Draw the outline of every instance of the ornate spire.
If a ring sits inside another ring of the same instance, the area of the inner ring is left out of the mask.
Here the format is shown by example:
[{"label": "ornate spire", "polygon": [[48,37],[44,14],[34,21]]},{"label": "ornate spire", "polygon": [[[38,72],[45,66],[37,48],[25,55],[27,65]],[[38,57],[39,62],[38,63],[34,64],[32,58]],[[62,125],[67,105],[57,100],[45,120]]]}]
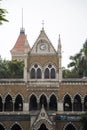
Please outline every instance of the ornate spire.
[{"label": "ornate spire", "polygon": [[61,40],[60,35],[59,33],[58,45],[58,54],[61,54],[61,46],[62,48],[61,44]]},{"label": "ornate spire", "polygon": [[21,34],[25,33],[25,29],[23,27],[23,7],[22,10],[22,28],[20,30],[20,34]]}]

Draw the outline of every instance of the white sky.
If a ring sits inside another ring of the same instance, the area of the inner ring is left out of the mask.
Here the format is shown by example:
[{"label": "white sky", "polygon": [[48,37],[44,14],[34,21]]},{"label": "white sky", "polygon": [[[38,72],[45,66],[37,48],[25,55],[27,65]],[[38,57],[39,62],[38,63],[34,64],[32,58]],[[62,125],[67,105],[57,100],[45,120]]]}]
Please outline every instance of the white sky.
[{"label": "white sky", "polygon": [[0,54],[3,59],[11,59],[11,56],[10,51],[14,45],[18,37],[20,32],[20,28],[22,27],[22,7],[23,9],[23,25],[25,29],[25,32],[27,35],[28,40],[31,48],[38,36],[42,27],[42,21],[43,19],[45,24],[44,27],[45,31],[48,37],[52,43],[56,50],[57,50],[58,38],[59,33],[61,35],[62,49],[63,53],[62,66],[66,67],[69,62],[69,58],[72,54],[72,56],[80,51],[81,48],[87,37],[87,0],[3,0],[0,6],[3,8],[7,9],[8,13],[6,18],[10,21],[0,26]]}]

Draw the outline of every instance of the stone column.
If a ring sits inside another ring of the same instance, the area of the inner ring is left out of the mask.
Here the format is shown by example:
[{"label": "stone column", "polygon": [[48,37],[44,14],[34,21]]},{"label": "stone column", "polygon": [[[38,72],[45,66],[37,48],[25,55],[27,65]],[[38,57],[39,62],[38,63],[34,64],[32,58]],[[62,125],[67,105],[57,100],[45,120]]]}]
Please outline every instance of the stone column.
[{"label": "stone column", "polygon": [[82,99],[82,111],[84,111],[84,99]]},{"label": "stone column", "polygon": [[57,111],[63,111],[63,102],[62,101],[58,101],[57,104]]},{"label": "stone column", "polygon": [[23,111],[24,111],[28,112],[29,110],[29,103],[23,103]]}]

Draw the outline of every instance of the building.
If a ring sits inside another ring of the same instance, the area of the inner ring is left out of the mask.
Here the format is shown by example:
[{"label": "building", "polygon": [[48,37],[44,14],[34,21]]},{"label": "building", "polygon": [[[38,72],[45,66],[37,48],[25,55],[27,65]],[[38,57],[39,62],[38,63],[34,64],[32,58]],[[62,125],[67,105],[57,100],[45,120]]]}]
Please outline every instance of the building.
[{"label": "building", "polygon": [[[80,119],[80,114],[85,112],[87,109],[87,80],[86,78],[78,79],[63,79],[62,76],[62,47],[61,42],[60,35],[59,35],[57,52],[54,48],[53,45],[45,32],[44,28],[42,28],[38,37],[32,48],[30,50],[27,40],[24,41],[25,45],[24,44],[24,49],[22,54],[23,56],[25,66],[24,67],[24,78],[22,79],[0,79],[0,130],[79,130],[81,126]],[[16,55],[16,53],[13,55],[12,48],[11,52],[12,56],[12,60],[13,59],[19,59],[19,55]],[[21,35],[25,35],[24,31],[23,34],[20,33],[19,38],[20,36]],[[17,42],[15,46],[21,43]],[[20,45],[18,49],[20,50]],[[13,58],[14,57],[14,55],[17,57]],[[19,54],[18,50],[17,51]]]}]

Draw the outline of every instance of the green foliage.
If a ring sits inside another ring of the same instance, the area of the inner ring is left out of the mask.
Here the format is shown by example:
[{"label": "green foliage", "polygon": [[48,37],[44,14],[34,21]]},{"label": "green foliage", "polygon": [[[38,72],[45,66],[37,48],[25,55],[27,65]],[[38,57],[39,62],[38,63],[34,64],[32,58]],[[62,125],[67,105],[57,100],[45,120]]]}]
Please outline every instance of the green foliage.
[{"label": "green foliage", "polygon": [[0,78],[23,78],[23,69],[24,65],[23,61],[18,61],[14,60],[16,61],[11,61],[1,60],[0,63]]},{"label": "green foliage", "polygon": [[[8,20],[4,17],[6,17],[6,13],[9,13],[5,10],[7,9],[0,8],[0,24],[2,24],[4,22],[8,22]],[[2,0],[0,0],[0,1],[1,1]]]},{"label": "green foliage", "polygon": [[68,64],[69,71],[68,69],[64,71],[67,71],[62,73],[64,73],[64,79],[65,77],[70,78],[78,78],[87,77],[87,39],[83,45],[83,48],[81,49],[79,53],[75,54],[74,56],[70,56],[70,60],[72,61]]},{"label": "green foliage", "polygon": [[81,115],[81,129],[79,130],[87,130],[87,112]]}]

